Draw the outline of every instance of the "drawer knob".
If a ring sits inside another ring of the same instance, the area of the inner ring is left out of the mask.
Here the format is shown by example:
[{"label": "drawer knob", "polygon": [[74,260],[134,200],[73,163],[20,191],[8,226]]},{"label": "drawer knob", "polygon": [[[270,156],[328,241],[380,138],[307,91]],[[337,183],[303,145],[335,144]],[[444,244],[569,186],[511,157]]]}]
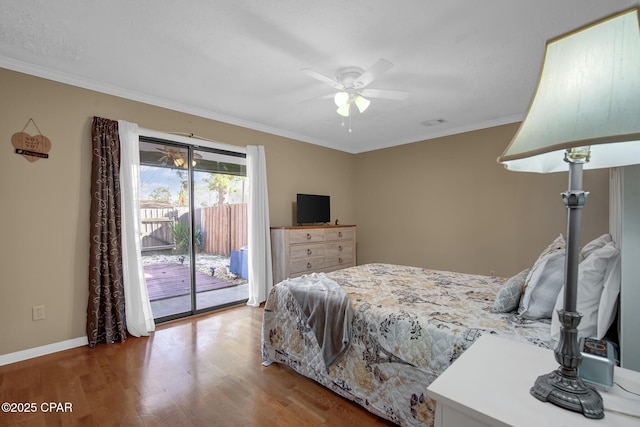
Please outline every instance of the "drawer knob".
[{"label": "drawer knob", "polygon": [[308,232],[306,236],[307,240],[310,240],[311,238],[310,232],[309,234]]},{"label": "drawer knob", "polygon": [[342,233],[343,232],[339,231],[338,235],[341,239],[343,237]]},{"label": "drawer knob", "polygon": [[311,255],[312,253],[311,249],[307,249],[307,255]]},{"label": "drawer knob", "polygon": [[338,260],[339,264],[342,264],[343,262],[342,258],[339,258]]},{"label": "drawer knob", "polygon": [[342,251],[343,249],[343,248],[340,244],[338,247],[339,251]]},{"label": "drawer knob", "polygon": [[307,268],[309,269],[313,268],[312,267],[311,263],[307,263]]}]

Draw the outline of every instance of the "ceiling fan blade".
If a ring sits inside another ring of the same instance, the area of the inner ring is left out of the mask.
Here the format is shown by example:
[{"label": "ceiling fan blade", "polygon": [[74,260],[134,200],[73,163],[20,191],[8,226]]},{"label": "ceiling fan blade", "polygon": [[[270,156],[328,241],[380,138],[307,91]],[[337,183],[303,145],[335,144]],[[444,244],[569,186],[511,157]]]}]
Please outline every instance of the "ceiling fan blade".
[{"label": "ceiling fan blade", "polygon": [[379,59],[377,62],[356,79],[353,84],[355,88],[363,88],[369,84],[379,76],[394,66],[389,60],[383,59]]},{"label": "ceiling fan blade", "polygon": [[406,100],[410,94],[405,91],[390,90],[376,89],[364,89],[358,92],[363,96],[373,98],[378,98],[396,100]]},{"label": "ceiling fan blade", "polygon": [[313,70],[308,68],[302,68],[301,71],[313,78],[328,84],[333,87],[339,90],[343,90],[344,86],[339,82]]}]

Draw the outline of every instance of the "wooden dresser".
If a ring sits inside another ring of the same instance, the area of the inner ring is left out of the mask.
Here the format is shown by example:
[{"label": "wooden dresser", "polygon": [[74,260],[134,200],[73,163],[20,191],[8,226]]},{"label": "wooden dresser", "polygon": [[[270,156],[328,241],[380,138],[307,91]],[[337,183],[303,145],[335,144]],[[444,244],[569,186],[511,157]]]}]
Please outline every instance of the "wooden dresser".
[{"label": "wooden dresser", "polygon": [[328,272],[356,265],[356,225],[343,225],[333,226],[328,225],[324,226],[271,227],[271,245],[272,249],[274,285],[287,278],[292,278],[313,272]]}]

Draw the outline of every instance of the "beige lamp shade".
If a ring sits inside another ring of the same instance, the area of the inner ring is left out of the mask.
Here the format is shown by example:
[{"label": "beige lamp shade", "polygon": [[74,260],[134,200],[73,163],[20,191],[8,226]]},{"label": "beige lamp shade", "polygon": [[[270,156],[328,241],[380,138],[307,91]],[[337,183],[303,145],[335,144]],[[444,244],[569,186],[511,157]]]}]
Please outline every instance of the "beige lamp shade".
[{"label": "beige lamp shade", "polygon": [[640,37],[639,8],[633,8],[571,32],[548,42],[539,83],[528,111],[515,136],[505,151],[497,160],[510,170],[543,173],[565,171],[569,168],[563,158],[567,148],[591,146],[591,159],[583,165],[585,169],[592,169],[623,166],[640,163]]}]

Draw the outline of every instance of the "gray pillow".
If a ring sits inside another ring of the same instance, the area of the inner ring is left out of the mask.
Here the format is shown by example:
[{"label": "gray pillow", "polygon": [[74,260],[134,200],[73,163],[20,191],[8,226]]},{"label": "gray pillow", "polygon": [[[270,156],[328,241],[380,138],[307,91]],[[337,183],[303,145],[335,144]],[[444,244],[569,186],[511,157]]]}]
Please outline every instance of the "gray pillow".
[{"label": "gray pillow", "polygon": [[523,292],[525,280],[530,270],[529,268],[524,270],[508,279],[501,287],[497,294],[493,309],[493,313],[503,313],[510,312],[516,309],[518,306]]},{"label": "gray pillow", "polygon": [[559,293],[564,283],[565,248],[566,244],[565,239],[560,235],[541,254],[531,269],[525,281],[525,289],[519,306],[518,313],[524,317],[530,319],[550,319],[553,313],[555,304]]}]

